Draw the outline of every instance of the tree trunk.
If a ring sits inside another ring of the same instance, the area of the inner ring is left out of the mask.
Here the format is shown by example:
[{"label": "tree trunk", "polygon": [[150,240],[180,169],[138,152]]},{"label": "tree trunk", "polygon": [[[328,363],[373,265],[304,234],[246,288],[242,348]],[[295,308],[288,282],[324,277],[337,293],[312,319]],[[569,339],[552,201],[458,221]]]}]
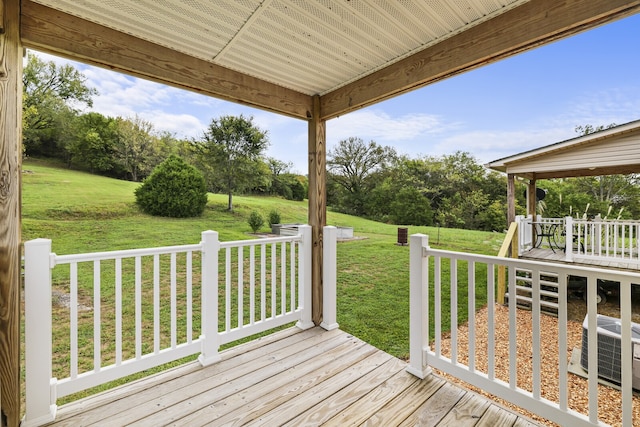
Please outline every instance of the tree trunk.
[{"label": "tree trunk", "polygon": [[233,191],[229,190],[228,195],[228,211],[232,212],[233,211],[232,196],[232,192]]}]

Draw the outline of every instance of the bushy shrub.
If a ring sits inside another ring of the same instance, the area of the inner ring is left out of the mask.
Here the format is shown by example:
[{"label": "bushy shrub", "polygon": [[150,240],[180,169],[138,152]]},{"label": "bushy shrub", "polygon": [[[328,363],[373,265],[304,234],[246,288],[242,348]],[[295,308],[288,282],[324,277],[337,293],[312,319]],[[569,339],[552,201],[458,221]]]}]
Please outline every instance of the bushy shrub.
[{"label": "bushy shrub", "polygon": [[277,210],[273,210],[271,211],[270,211],[268,219],[270,228],[273,224],[280,224],[281,222],[281,218],[280,214]]},{"label": "bushy shrub", "polygon": [[188,164],[180,157],[172,155],[154,169],[141,185],[135,191],[136,203],[144,212],[154,216],[177,217],[193,217],[201,215],[207,203],[207,194],[205,180],[201,172],[194,167]]},{"label": "bushy shrub", "polygon": [[254,233],[258,231],[264,224],[264,220],[262,216],[259,212],[255,211],[252,211],[249,217],[248,222],[251,228]]},{"label": "bushy shrub", "polygon": [[292,198],[294,200],[300,201],[304,200],[306,193],[304,186],[300,182],[296,180],[291,184]]}]

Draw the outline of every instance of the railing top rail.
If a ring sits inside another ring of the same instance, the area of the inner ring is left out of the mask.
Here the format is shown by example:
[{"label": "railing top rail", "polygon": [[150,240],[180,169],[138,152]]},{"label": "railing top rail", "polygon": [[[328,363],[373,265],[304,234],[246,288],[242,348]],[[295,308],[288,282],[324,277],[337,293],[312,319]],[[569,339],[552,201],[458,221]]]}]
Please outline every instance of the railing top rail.
[{"label": "railing top rail", "polygon": [[556,224],[564,224],[565,220],[565,218],[557,218],[543,217],[539,217],[535,219],[529,216],[525,217],[523,216],[519,218],[519,222],[527,224],[535,223]]},{"label": "railing top rail", "polygon": [[532,222],[536,222],[555,223],[562,223],[564,222],[564,218],[557,218],[545,217],[541,217]]},{"label": "railing top rail", "polygon": [[488,255],[475,254],[435,249],[423,247],[423,255],[438,256],[449,258],[454,258],[467,261],[482,262],[487,264],[504,265],[508,267],[512,267],[529,268],[534,269],[543,267],[545,270],[565,272],[567,274],[579,276],[600,275],[606,275],[608,279],[619,281],[633,280],[640,281],[640,273],[582,266],[576,266],[568,264],[553,264],[532,260],[508,258]]},{"label": "railing top rail", "polygon": [[285,242],[286,243],[293,242],[297,242],[303,240],[300,234],[296,235],[277,237],[272,237],[256,239],[248,240],[242,240],[222,242],[220,243],[221,248],[250,246],[260,244],[268,244]]},{"label": "railing top rail", "polygon": [[[142,256],[150,256],[160,254],[167,254],[192,251],[198,251],[202,250],[202,243],[197,244],[183,245],[136,249],[96,252],[61,255],[53,254],[52,265],[57,265],[68,264],[76,262],[83,262],[104,260],[133,257]],[[242,247],[260,244],[269,244],[285,242],[298,242],[302,240],[302,234],[290,236],[272,237],[267,238],[221,242],[219,247],[224,248]]]},{"label": "railing top rail", "polygon": [[640,220],[626,219],[627,220],[617,219],[584,219],[580,218],[582,219],[573,219],[574,223],[578,222],[583,223],[614,223],[635,224],[640,224]]},{"label": "railing top rail", "polygon": [[189,245],[169,246],[162,247],[137,249],[98,252],[63,255],[58,255],[54,254],[53,261],[54,265],[65,264],[76,262],[82,262],[103,260],[143,256],[149,256],[159,254],[166,254],[193,251],[199,251],[203,248],[201,244],[193,244]]}]

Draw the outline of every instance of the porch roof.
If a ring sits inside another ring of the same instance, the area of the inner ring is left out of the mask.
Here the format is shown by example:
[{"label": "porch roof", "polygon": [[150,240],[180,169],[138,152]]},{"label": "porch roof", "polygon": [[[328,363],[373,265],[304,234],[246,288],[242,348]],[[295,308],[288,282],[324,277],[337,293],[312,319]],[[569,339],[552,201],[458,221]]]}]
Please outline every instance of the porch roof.
[{"label": "porch roof", "polygon": [[555,143],[490,162],[484,166],[494,170],[530,179],[538,179],[640,173],[640,120],[632,122],[571,139]]},{"label": "porch roof", "polygon": [[307,120],[314,110],[312,97],[319,96],[320,120],[326,120],[517,53],[638,12],[640,1],[609,0],[562,2],[551,0],[483,0],[391,2],[375,0],[324,0],[313,2],[290,0],[201,1],[157,0],[21,0],[20,38],[25,47],[44,51],[232,101]]}]

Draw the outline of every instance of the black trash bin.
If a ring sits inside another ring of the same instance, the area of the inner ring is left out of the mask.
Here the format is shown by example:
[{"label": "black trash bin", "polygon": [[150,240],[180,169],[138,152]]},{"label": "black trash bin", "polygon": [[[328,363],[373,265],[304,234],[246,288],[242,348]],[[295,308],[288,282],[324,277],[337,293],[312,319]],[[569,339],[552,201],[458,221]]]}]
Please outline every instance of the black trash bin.
[{"label": "black trash bin", "polygon": [[408,245],[408,228],[404,227],[400,227],[398,228],[397,237],[397,245],[406,246]]}]

